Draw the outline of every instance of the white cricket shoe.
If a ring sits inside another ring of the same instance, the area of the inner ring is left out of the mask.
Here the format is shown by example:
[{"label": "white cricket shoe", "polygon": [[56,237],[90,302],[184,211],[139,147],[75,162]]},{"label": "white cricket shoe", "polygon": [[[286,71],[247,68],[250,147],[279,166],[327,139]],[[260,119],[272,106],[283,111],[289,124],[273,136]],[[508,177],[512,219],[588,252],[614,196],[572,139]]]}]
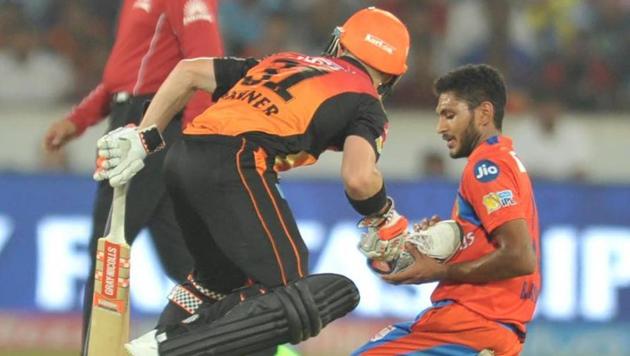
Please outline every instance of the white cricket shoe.
[{"label": "white cricket shoe", "polygon": [[127,352],[132,356],[159,356],[158,351],[158,344],[155,338],[156,330],[154,329],[147,333],[137,338],[132,340],[124,345]]}]

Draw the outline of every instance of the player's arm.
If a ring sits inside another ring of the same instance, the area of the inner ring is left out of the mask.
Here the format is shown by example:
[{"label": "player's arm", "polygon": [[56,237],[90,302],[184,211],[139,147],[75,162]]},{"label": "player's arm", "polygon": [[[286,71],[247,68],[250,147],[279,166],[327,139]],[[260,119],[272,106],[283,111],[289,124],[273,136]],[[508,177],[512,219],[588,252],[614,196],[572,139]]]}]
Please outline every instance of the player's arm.
[{"label": "player's arm", "polygon": [[431,258],[420,253],[415,246],[408,244],[406,249],[414,258],[414,263],[406,269],[396,274],[386,275],[382,277],[386,281],[397,284],[417,284],[438,281],[446,281],[460,283],[483,283],[513,278],[534,273],[536,266],[536,257],[531,238],[524,219],[515,219],[504,223],[493,230],[489,237],[495,242],[496,250],[476,260],[453,264],[442,264]]},{"label": "player's arm", "polygon": [[141,130],[155,124],[160,132],[162,132],[175,115],[183,109],[190,98],[196,90],[202,90],[211,93],[216,89],[214,58],[197,58],[195,59],[186,59],[179,62],[161,86],[152,100],[139,126]]},{"label": "player's arm", "polygon": [[[431,281],[442,280],[461,283],[482,283],[512,278],[530,274],[535,272],[537,260],[528,226],[525,217],[527,216],[522,203],[517,184],[514,178],[516,167],[512,164],[500,160],[493,162],[485,160],[486,164],[490,164],[495,166],[497,174],[489,179],[484,179],[473,174],[474,169],[466,169],[462,177],[461,193],[471,203],[476,214],[489,234],[489,238],[492,242],[495,248],[492,252],[477,259],[461,263],[441,264],[431,258],[422,255],[413,248],[408,249],[415,259],[414,264],[408,269],[396,275],[389,276],[386,280],[397,283],[422,283]],[[488,207],[484,201],[487,196],[500,192],[506,194],[507,204]]]},{"label": "player's arm", "polygon": [[[382,176],[376,165],[376,155],[371,145],[365,138],[355,135],[351,135],[346,138],[344,145],[341,172],[344,185],[348,197],[355,200],[364,200],[373,196],[380,191],[384,184]],[[383,204],[378,210],[384,209],[385,205]]]},{"label": "player's arm", "polygon": [[363,234],[358,249],[370,260],[391,261],[397,258],[404,243],[404,239],[408,224],[407,219],[395,210],[393,199],[387,196],[383,178],[376,164],[385,135],[386,118],[379,101],[369,98],[362,103],[359,109],[359,118],[350,125],[349,133],[344,142],[341,173],[347,197],[350,203],[357,212],[364,216],[357,226],[367,229],[367,233]]},{"label": "player's arm", "polygon": [[[358,99],[356,110],[352,114],[356,117],[349,123],[343,145],[343,152],[341,172],[347,197],[357,211],[363,215],[371,215],[383,210],[386,204],[386,198],[383,178],[376,164],[379,158],[386,132],[387,119],[379,100],[369,95],[364,95]],[[359,204],[358,201],[364,201],[372,198],[372,204]]]},{"label": "player's arm", "polygon": [[119,128],[108,133],[97,141],[98,152],[97,167],[93,177],[97,181],[108,179],[111,186],[115,187],[126,183],[138,172],[144,167],[144,159],[147,155],[158,151],[165,146],[161,133],[176,114],[183,109],[191,95],[198,89],[220,96],[232,87],[252,67],[259,62],[253,59],[225,58],[198,58],[180,61],[161,86],[151,102],[139,127],[129,127]]},{"label": "player's arm", "polygon": [[81,135],[87,127],[91,126],[99,122],[109,114],[109,106],[111,99],[111,94],[102,83],[94,89],[77,105],[73,109],[66,117],[51,124],[44,136],[43,143],[44,148],[49,152],[58,150],[71,140]]},{"label": "player's arm", "polygon": [[385,261],[391,261],[398,257],[403,244],[404,233],[408,224],[407,219],[397,213],[394,209],[393,199],[387,197],[383,178],[376,165],[376,154],[371,144],[363,136],[351,135],[345,138],[342,162],[342,177],[347,197],[354,209],[365,217],[359,222],[358,227],[367,228],[367,233],[362,234],[358,249],[370,260]]},{"label": "player's arm", "polygon": [[246,74],[249,69],[258,64],[258,60],[251,58],[219,57],[215,58],[205,58],[185,59],[180,61],[160,87],[151,102],[140,125],[140,130],[156,125],[161,133],[175,115],[182,110],[196,90],[201,90],[213,94],[215,101],[228,90]]},{"label": "player's arm", "polygon": [[531,237],[524,219],[516,219],[504,223],[493,230],[490,235],[491,239],[495,242],[496,250],[478,259],[472,261],[448,265],[445,272],[444,279],[450,281],[462,283],[481,283],[513,278],[534,273],[537,261]]},{"label": "player's arm", "polygon": [[216,87],[214,59],[210,58],[198,58],[200,59],[184,60],[180,61],[162,84],[151,102],[139,127],[124,127],[118,128],[108,133],[97,141],[98,154],[97,165],[93,178],[98,181],[108,179],[112,187],[122,186],[131,180],[144,166],[145,157],[162,149],[165,145],[161,133],[176,114],[183,109],[188,100],[197,89],[213,92]]}]

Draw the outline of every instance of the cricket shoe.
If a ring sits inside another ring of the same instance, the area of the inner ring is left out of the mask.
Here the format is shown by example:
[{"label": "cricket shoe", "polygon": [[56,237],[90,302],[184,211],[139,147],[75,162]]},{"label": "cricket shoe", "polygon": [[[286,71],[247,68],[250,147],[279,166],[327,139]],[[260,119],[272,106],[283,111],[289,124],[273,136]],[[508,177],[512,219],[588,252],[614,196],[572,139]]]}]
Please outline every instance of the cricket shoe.
[{"label": "cricket shoe", "polygon": [[157,342],[155,338],[156,330],[154,329],[143,335],[137,338],[132,340],[124,345],[127,352],[132,356],[159,356],[158,350],[158,346]]}]

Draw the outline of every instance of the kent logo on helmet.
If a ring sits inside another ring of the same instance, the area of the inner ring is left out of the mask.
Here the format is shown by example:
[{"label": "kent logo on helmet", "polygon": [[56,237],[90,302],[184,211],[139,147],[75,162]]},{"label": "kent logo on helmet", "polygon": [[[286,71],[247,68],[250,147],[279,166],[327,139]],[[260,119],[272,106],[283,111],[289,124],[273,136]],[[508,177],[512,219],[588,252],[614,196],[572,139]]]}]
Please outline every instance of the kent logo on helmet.
[{"label": "kent logo on helmet", "polygon": [[349,18],[343,25],[334,30],[329,43],[324,53],[327,55],[336,56],[340,50],[345,49],[360,60],[371,67],[383,73],[390,75],[390,78],[379,86],[378,91],[380,95],[387,95],[400,78],[407,70],[406,60],[408,55],[410,44],[410,38],[406,26],[397,18],[389,12],[372,7],[370,7],[359,11]]}]

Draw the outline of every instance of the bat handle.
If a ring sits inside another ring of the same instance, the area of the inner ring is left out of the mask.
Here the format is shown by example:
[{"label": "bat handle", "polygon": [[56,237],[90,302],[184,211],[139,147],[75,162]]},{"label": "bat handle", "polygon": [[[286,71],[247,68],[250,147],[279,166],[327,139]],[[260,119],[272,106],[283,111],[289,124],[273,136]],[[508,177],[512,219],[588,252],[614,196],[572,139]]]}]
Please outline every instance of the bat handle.
[{"label": "bat handle", "polygon": [[124,237],[125,235],[125,217],[126,195],[128,188],[128,183],[121,186],[114,187],[114,191],[112,204],[112,208],[110,230],[110,235],[115,242],[121,243],[125,241]]}]

